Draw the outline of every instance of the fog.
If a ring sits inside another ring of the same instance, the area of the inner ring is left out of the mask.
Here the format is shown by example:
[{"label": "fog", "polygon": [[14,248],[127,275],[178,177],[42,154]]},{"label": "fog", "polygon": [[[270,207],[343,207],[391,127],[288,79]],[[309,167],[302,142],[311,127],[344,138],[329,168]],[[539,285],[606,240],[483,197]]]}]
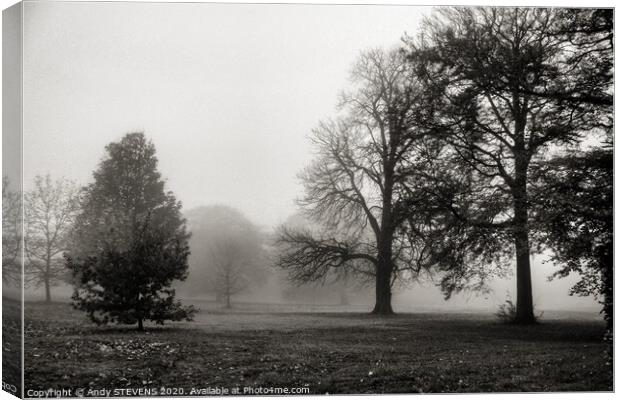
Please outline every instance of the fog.
[{"label": "fog", "polygon": [[[129,132],[142,131],[156,144],[160,172],[187,212],[202,206],[225,205],[238,210],[267,235],[297,211],[295,201],[303,192],[296,175],[314,156],[308,136],[319,120],[334,113],[339,92],[347,87],[350,65],[364,48],[397,46],[405,32],[414,33],[422,17],[431,11],[426,7],[400,6],[355,6],[126,3],[57,3],[25,3],[23,116],[24,148],[24,184],[27,191],[35,175],[48,173],[86,185],[104,152],[104,146]],[[489,294],[457,294],[447,301],[433,282],[428,280],[398,290],[394,296],[394,311],[460,310],[493,311],[510,296],[516,298],[513,278],[491,281]],[[537,310],[600,310],[594,299],[568,296],[568,292],[576,277],[547,282],[555,268],[539,255],[532,262],[534,300]],[[240,302],[286,303],[282,294],[281,271],[273,270],[266,284],[238,296]],[[373,304],[373,289],[349,288],[351,306]],[[53,288],[56,299],[69,298],[69,285]],[[310,303],[333,302],[331,297],[317,296]],[[38,300],[42,293],[30,289],[27,297]]]}]

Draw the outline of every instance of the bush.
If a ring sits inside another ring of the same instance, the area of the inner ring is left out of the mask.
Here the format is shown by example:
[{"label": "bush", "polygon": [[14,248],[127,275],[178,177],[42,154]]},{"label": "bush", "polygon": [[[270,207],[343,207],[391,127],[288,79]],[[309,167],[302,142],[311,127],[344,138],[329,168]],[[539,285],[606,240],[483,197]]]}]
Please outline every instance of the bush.
[{"label": "bush", "polygon": [[[516,305],[511,299],[509,295],[504,304],[499,304],[498,311],[494,314],[501,322],[506,323],[514,323],[516,316]],[[543,316],[544,312],[545,311],[541,311],[537,316],[535,306],[534,308],[535,319],[538,320]]]},{"label": "bush", "polygon": [[515,320],[516,314],[516,305],[509,297],[504,304],[500,304],[498,310],[495,315],[501,322],[506,323],[511,323]]}]

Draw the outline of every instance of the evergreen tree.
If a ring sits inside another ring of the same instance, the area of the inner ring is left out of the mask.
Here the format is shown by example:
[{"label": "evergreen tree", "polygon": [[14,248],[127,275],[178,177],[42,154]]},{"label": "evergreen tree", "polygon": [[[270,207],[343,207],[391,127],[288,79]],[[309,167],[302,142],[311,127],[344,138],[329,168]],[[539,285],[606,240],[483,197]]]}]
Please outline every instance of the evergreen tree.
[{"label": "evergreen tree", "polygon": [[143,330],[143,321],[148,320],[161,324],[166,320],[191,320],[195,311],[193,307],[185,307],[175,300],[175,291],[171,287],[173,280],[185,280],[187,275],[189,248],[185,221],[181,215],[181,203],[177,201],[172,193],[164,191],[164,183],[158,171],[154,145],[141,133],[130,133],[119,142],[109,144],[106,148],[108,154],[94,173],[94,182],[84,189],[81,211],[73,228],[69,249],[65,255],[67,265],[73,273],[75,289],[73,297],[75,307],[86,312],[93,321],[99,324],[113,322],[138,325],[138,330]]}]

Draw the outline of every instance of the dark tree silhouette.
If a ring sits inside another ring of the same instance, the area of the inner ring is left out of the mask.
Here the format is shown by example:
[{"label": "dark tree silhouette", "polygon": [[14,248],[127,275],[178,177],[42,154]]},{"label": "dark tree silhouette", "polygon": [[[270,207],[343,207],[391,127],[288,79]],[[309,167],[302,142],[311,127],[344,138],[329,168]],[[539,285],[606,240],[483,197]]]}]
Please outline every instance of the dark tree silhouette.
[{"label": "dark tree silhouette", "polygon": [[[599,109],[591,104],[566,101],[560,93],[572,85],[578,71],[568,61],[573,54],[557,33],[564,20],[556,9],[489,8],[451,8],[442,10],[436,18],[427,21],[423,35],[412,45],[411,58],[420,78],[443,93],[443,111],[437,119],[437,129],[444,129],[446,142],[451,148],[459,169],[470,171],[475,183],[473,188],[479,204],[486,214],[494,215],[485,224],[499,234],[511,236],[516,258],[517,292],[516,323],[535,323],[532,297],[530,255],[532,249],[530,221],[531,198],[528,188],[532,166],[544,162],[550,149],[566,147],[583,139],[584,133],[600,125]],[[461,219],[466,213],[454,207],[453,212]]]},{"label": "dark tree silhouette", "polygon": [[543,183],[539,197],[537,219],[541,223],[543,240],[554,252],[553,260],[564,267],[554,276],[567,276],[571,271],[581,274],[582,280],[572,288],[572,292],[581,295],[594,295],[602,300],[607,329],[606,339],[609,344],[609,355],[613,357],[613,106],[613,69],[614,63],[613,40],[613,9],[562,9],[564,20],[555,34],[574,50],[566,60],[573,78],[572,86],[566,86],[558,93],[551,93],[552,97],[569,102],[577,107],[586,106],[594,107],[599,118],[598,128],[605,133],[603,145],[587,151],[553,158],[549,166],[542,166],[535,174]]},{"label": "dark tree silhouette", "polygon": [[34,178],[34,188],[25,195],[25,218],[24,241],[26,261],[25,266],[25,280],[36,287],[44,286],[46,303],[51,301],[51,287],[67,278],[67,270],[61,255],[67,248],[68,233],[79,207],[78,188],[72,183],[62,179],[54,182],[49,175],[44,177],[38,176]]},{"label": "dark tree silhouette", "polygon": [[86,312],[95,323],[102,324],[113,322],[138,325],[138,330],[143,330],[143,321],[148,320],[161,324],[166,320],[191,319],[195,310],[191,306],[185,307],[175,300],[175,291],[170,286],[174,280],[184,280],[187,276],[189,248],[185,222],[181,215],[181,203],[177,201],[172,193],[164,191],[164,183],[158,171],[154,145],[141,133],[130,133],[117,142],[106,145],[107,155],[93,175],[95,181],[84,189],[80,213],[73,228],[68,250],[65,255],[67,265],[73,273],[75,288],[73,298],[75,307]]},{"label": "dark tree silhouette", "polygon": [[[286,226],[280,229],[277,241],[281,250],[278,266],[290,271],[291,279],[301,283],[323,279],[336,269],[345,268],[359,276],[374,280],[376,301],[373,313],[391,314],[392,285],[400,278],[405,279],[419,273],[430,253],[422,251],[402,236],[405,227],[411,220],[411,187],[419,167],[417,154],[430,132],[417,122],[430,107],[426,94],[418,84],[412,71],[407,68],[403,54],[398,51],[371,50],[363,54],[353,68],[351,79],[355,89],[343,95],[340,107],[343,113],[339,118],[321,123],[313,132],[312,140],[317,152],[317,159],[300,175],[306,191],[300,202],[306,216],[318,225],[320,229],[292,229]],[[412,257],[417,252],[420,257]]]},{"label": "dark tree silhouette", "polygon": [[541,242],[553,252],[552,261],[562,266],[553,276],[566,277],[573,271],[582,277],[570,291],[579,295],[593,295],[601,300],[607,327],[606,339],[611,346],[613,342],[613,151],[610,147],[602,149],[596,149],[581,153],[559,156],[533,172],[533,191],[541,191],[539,199],[534,208],[533,224],[538,228]]},{"label": "dark tree silhouette", "polygon": [[563,61],[566,65],[565,72],[571,79],[566,85],[558,87],[555,92],[536,92],[535,95],[563,101],[574,107],[587,107],[595,111],[599,122],[595,127],[604,134],[602,141],[591,140],[593,148],[583,151],[576,151],[555,156],[546,164],[535,166],[533,188],[538,193],[534,197],[535,219],[543,243],[553,251],[552,260],[562,267],[554,276],[563,277],[574,271],[581,276],[581,280],[571,289],[571,293],[582,295],[593,295],[601,300],[607,327],[606,339],[613,350],[613,120],[613,9],[565,9],[560,11],[562,19],[555,32],[557,38],[571,49],[570,55]]}]

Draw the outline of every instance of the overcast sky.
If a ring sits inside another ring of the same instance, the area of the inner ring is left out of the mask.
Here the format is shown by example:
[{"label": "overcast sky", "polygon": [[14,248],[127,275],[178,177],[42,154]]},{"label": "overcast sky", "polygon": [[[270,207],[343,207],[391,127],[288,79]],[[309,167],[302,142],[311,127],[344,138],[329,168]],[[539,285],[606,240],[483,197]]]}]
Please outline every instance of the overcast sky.
[{"label": "overcast sky", "polygon": [[[162,175],[186,209],[216,203],[234,206],[265,228],[271,228],[295,212],[294,199],[302,194],[296,175],[313,156],[307,137],[320,119],[333,115],[339,92],[347,87],[348,70],[360,52],[371,47],[396,46],[405,32],[414,34],[421,19],[431,9],[412,6],[354,6],[131,3],[88,3],[25,3],[24,40],[24,178],[26,189],[35,175],[49,173],[55,177],[65,177],[86,185],[104,152],[104,146],[131,131],[144,131],[156,144]],[[572,280],[545,282],[553,267],[536,258],[532,267],[535,302],[544,307],[598,307],[591,299],[568,298],[567,291]],[[444,304],[437,289],[415,289],[399,296],[423,296],[434,304]],[[498,281],[492,304],[502,303],[507,291],[514,292],[514,281]],[[451,302],[460,306],[467,305],[461,295]],[[478,304],[489,304],[481,297]]]},{"label": "overcast sky", "polygon": [[24,42],[24,116],[26,184],[37,174],[49,173],[87,183],[104,152],[104,146],[131,131],[144,131],[155,143],[163,176],[186,208],[215,203],[232,204],[262,226],[269,227],[282,221],[295,210],[293,200],[301,194],[296,174],[312,156],[307,137],[319,119],[333,115],[339,91],[346,88],[349,68],[360,52],[370,47],[398,45],[404,32],[414,32],[422,15],[430,10],[424,7],[280,5],[95,3],[26,3]]}]

